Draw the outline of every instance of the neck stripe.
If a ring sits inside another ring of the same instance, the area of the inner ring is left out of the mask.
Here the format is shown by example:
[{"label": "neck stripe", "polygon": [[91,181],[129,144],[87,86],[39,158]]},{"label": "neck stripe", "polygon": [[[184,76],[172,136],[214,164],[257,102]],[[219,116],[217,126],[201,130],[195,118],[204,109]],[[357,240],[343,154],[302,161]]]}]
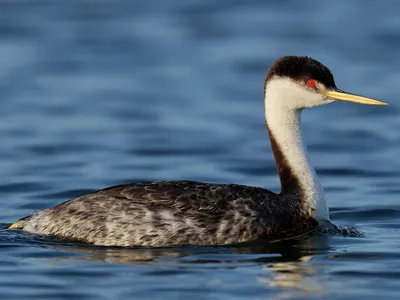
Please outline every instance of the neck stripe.
[{"label": "neck stripe", "polygon": [[292,168],[285,157],[285,155],[278,144],[276,139],[269,127],[267,125],[267,128],[269,135],[272,149],[276,163],[277,170],[280,178],[281,186],[281,195],[289,195],[298,197],[303,198],[304,194],[300,184],[300,180],[295,174]]}]

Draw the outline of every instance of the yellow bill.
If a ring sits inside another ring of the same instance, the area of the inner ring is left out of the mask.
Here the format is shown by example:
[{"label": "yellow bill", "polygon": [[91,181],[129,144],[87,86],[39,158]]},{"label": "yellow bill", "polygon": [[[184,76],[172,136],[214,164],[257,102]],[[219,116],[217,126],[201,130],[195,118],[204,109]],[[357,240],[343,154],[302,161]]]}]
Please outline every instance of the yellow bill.
[{"label": "yellow bill", "polygon": [[335,89],[337,90],[333,90],[323,91],[322,94],[326,96],[328,99],[333,100],[337,100],[350,102],[362,104],[373,105],[388,105],[387,103],[377,100],[362,96],[354,94],[348,93],[339,89]]}]

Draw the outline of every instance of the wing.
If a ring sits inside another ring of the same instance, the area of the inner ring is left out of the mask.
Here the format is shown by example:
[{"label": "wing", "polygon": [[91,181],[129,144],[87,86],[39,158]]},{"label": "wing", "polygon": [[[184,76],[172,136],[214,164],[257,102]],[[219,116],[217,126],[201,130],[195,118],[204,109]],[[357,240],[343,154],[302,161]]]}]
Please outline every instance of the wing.
[{"label": "wing", "polygon": [[216,212],[225,211],[233,205],[234,201],[243,200],[262,200],[270,198],[276,198],[276,194],[263,188],[232,184],[215,184],[193,181],[155,181],[151,182],[145,182],[115,186],[98,191],[86,196],[93,198],[102,198],[106,197],[116,201],[121,200],[130,200],[142,205],[149,207],[157,207],[174,208],[186,213],[205,211],[209,212],[211,211]]}]

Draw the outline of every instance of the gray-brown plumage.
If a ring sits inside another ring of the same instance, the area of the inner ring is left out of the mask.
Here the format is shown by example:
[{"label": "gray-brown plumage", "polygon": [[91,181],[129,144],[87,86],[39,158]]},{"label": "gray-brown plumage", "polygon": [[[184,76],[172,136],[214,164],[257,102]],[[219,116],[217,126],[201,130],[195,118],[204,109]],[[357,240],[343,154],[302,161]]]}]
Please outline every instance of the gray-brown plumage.
[{"label": "gray-brown plumage", "polygon": [[196,245],[214,245],[235,243],[255,240],[268,237],[286,236],[315,226],[317,222],[300,215],[299,201],[283,201],[277,195],[265,189],[241,185],[227,184],[213,184],[190,181],[156,181],[152,182],[121,185],[101,190],[63,203],[53,208],[39,212],[19,221],[25,230],[59,238],[65,240],[99,245],[118,246],[170,246],[187,244]]},{"label": "gray-brown plumage", "polygon": [[281,184],[281,194],[276,194],[263,188],[231,184],[216,184],[188,181],[158,181],[121,185],[108,188],[71,200],[21,219],[12,225],[9,229],[21,229],[38,234],[56,237],[63,240],[110,246],[150,246],[155,247],[185,245],[220,245],[252,241],[265,238],[282,237],[303,232],[316,226],[319,220],[330,219],[322,187],[308,159],[305,146],[302,140],[300,126],[300,114],[303,108],[321,105],[337,100],[342,100],[366,104],[383,105],[383,102],[347,93],[337,89],[332,75],[328,68],[311,58],[287,56],[276,61],[269,70],[264,85],[267,126]]}]

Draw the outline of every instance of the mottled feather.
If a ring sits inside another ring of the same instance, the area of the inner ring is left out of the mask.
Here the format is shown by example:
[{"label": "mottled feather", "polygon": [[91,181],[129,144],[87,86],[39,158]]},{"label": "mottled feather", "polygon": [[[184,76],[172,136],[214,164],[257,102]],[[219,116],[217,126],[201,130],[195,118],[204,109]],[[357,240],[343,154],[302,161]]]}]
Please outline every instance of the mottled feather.
[{"label": "mottled feather", "polygon": [[101,245],[126,246],[172,246],[185,244],[198,245],[217,245],[251,241],[263,238],[285,236],[316,226],[316,222],[307,216],[302,216],[298,201],[294,201],[289,198],[285,199],[270,191],[262,188],[231,184],[214,184],[191,181],[155,181],[114,186],[65,202],[52,208],[34,214],[19,221],[24,230],[38,234],[52,236],[65,240]]}]

